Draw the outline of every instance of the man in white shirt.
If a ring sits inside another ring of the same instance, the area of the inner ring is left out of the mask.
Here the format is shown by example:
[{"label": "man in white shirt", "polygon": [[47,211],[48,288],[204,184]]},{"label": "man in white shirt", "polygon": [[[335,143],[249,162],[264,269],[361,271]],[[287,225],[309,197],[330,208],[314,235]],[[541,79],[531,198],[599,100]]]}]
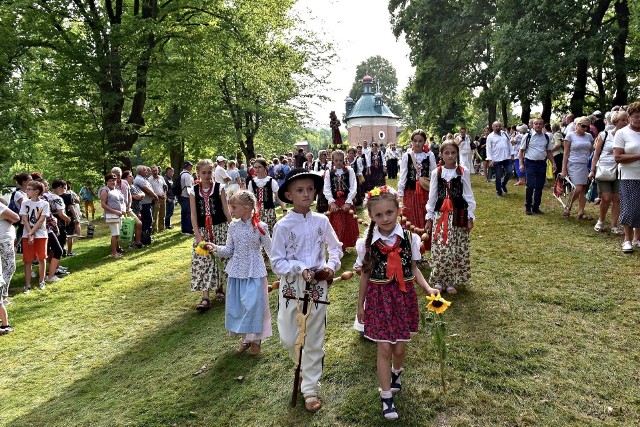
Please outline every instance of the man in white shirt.
[{"label": "man in white shirt", "polygon": [[139,165],[136,169],[136,176],[134,180],[134,185],[140,189],[145,195],[141,203],[142,236],[141,241],[143,245],[151,245],[151,234],[153,223],[152,207],[154,203],[158,203],[159,198],[154,192],[148,178],[148,170],[150,169],[143,165]]},{"label": "man in white shirt", "polygon": [[544,213],[539,208],[546,178],[546,162],[548,159],[552,163],[554,173],[556,169],[552,154],[553,143],[547,134],[543,132],[543,120],[539,118],[533,120],[533,132],[525,135],[519,148],[519,170],[526,173],[526,193],[525,212],[527,215]]},{"label": "man in white shirt", "polygon": [[397,147],[395,142],[392,142],[389,147],[384,154],[386,165],[388,177],[390,179],[397,179],[398,167],[398,160],[402,155],[401,151]]},{"label": "man in white shirt", "polygon": [[501,122],[495,121],[492,126],[493,132],[487,138],[487,156],[488,166],[494,168],[496,190],[498,197],[502,197],[503,193],[508,193],[507,184],[511,176],[512,163],[511,146],[510,139],[502,130]]},{"label": "man in white shirt", "polygon": [[165,229],[166,203],[166,193],[168,188],[163,176],[159,174],[159,166],[151,166],[151,176],[149,179],[153,192],[158,196],[158,201],[153,204],[152,213],[153,222],[152,233],[154,234]]},{"label": "man in white shirt", "polygon": [[224,187],[227,183],[231,181],[231,177],[227,174],[226,169],[226,165],[227,159],[222,156],[218,156],[216,160],[217,164],[214,174],[214,181],[220,184]]}]

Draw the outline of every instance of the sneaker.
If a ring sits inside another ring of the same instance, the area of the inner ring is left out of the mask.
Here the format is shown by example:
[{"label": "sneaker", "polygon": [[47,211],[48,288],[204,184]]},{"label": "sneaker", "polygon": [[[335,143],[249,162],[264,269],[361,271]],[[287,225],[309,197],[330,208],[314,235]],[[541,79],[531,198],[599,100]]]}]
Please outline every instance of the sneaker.
[{"label": "sneaker", "polygon": [[124,253],[124,249],[120,246],[118,246],[117,251],[119,253]]},{"label": "sneaker", "polygon": [[61,281],[62,279],[54,275],[54,276],[46,278],[45,281],[48,283],[53,283]]},{"label": "sneaker", "polygon": [[0,326],[0,335],[2,335],[13,332],[15,330],[10,326],[12,325],[7,325],[3,326]]},{"label": "sneaker", "polygon": [[611,227],[610,232],[615,235],[620,235],[624,234],[624,231],[619,227]]},{"label": "sneaker", "polygon": [[632,244],[633,247],[640,247],[640,240],[635,240],[637,241],[633,241]]},{"label": "sneaker", "polygon": [[3,300],[3,304],[4,306],[8,306],[13,304],[13,301],[9,300],[8,297],[4,297]]},{"label": "sneaker", "polygon": [[525,213],[527,215],[532,215],[533,212],[530,210],[526,210]]},{"label": "sneaker", "polygon": [[532,213],[538,215],[542,215],[545,213],[539,209],[535,209],[531,211],[534,212]]},{"label": "sneaker", "polygon": [[31,287],[29,286],[24,286],[23,291],[23,293],[29,293],[31,291]]},{"label": "sneaker", "polygon": [[78,255],[74,252],[68,252],[66,255],[66,256],[71,257]]},{"label": "sneaker", "polygon": [[46,284],[45,281],[43,281],[38,284],[39,291],[40,290],[44,290],[46,288]]},{"label": "sneaker", "polygon": [[623,253],[632,253],[634,249],[633,245],[631,241],[625,241],[622,245],[622,249]]},{"label": "sneaker", "polygon": [[594,226],[594,230],[597,232],[601,232],[603,229],[603,222],[599,220],[598,220]]},{"label": "sneaker", "polygon": [[63,270],[59,268],[55,270],[55,275],[60,276],[64,276],[69,274],[71,273],[67,270]]}]

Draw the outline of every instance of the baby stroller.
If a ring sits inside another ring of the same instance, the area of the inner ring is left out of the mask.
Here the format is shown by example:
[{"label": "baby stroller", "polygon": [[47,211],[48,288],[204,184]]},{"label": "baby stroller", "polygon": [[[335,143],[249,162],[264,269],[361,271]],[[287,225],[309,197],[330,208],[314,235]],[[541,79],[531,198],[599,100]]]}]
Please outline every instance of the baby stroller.
[{"label": "baby stroller", "polygon": [[572,205],[573,199],[576,189],[576,187],[569,178],[569,176],[563,177],[559,173],[556,178],[555,184],[553,188],[553,193],[556,199],[561,203],[562,207],[566,210],[570,210]]}]

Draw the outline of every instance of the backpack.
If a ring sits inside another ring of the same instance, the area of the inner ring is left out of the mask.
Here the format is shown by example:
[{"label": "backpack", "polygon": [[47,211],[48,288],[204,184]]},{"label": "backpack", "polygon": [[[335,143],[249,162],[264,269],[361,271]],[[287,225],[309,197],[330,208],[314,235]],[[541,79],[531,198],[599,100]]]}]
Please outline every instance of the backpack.
[{"label": "backpack", "polygon": [[183,188],[182,185],[182,180],[181,178],[184,173],[190,174],[189,173],[188,171],[182,171],[177,178],[173,180],[172,189],[172,191],[175,197],[181,196]]},{"label": "backpack", "polygon": [[15,202],[15,196],[18,190],[17,188],[11,195],[10,200],[8,207],[10,210],[17,214],[19,213],[19,208]]},{"label": "backpack", "polygon": [[285,174],[282,166],[281,165],[275,173],[275,177],[278,181],[279,180],[285,179]]},{"label": "backpack", "polygon": [[[528,149],[530,141],[532,134],[530,133],[529,132],[525,138],[525,147],[524,152],[526,153]],[[550,139],[547,133],[546,132],[542,132],[545,137],[548,146]]]}]

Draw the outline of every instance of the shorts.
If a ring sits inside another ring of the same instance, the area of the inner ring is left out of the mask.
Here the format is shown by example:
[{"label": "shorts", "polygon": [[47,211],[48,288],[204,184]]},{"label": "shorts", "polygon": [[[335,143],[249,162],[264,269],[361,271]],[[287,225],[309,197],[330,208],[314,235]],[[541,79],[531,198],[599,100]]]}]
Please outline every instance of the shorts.
[{"label": "shorts", "polygon": [[22,238],[23,258],[23,262],[28,263],[32,263],[36,257],[40,262],[46,259],[47,247],[48,238],[35,238],[33,244],[28,244],[28,238]]},{"label": "shorts", "polygon": [[112,237],[121,235],[120,234],[121,226],[121,221],[117,221],[119,222],[108,223],[109,229],[110,227],[111,235]]},{"label": "shorts", "polygon": [[620,180],[617,179],[613,181],[604,181],[596,180],[598,191],[598,192],[602,193],[606,193],[619,194]]}]

